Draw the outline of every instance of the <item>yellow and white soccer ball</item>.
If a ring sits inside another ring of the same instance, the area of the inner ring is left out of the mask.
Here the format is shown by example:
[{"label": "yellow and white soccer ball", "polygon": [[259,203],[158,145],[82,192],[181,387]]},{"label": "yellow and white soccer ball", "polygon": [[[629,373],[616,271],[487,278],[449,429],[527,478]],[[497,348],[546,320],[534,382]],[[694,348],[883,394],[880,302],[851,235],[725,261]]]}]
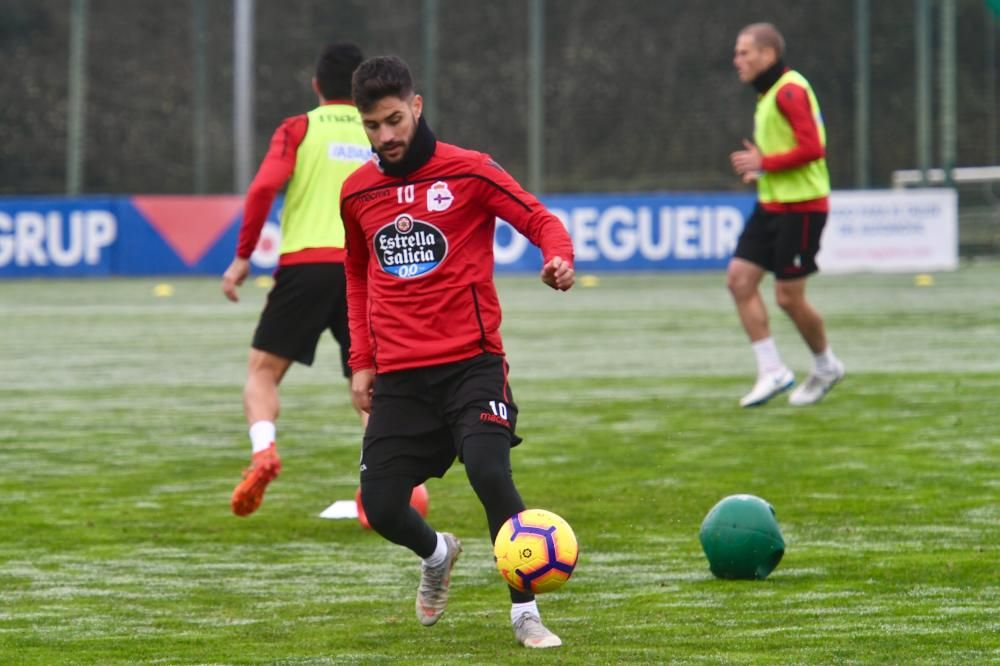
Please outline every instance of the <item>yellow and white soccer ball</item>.
[{"label": "yellow and white soccer ball", "polygon": [[573,530],[564,519],[552,512],[540,509],[526,509],[508,519],[501,528],[494,543],[494,553],[498,570],[507,582],[516,589],[537,594],[552,591],[562,586],[572,575],[579,557],[579,545]]}]

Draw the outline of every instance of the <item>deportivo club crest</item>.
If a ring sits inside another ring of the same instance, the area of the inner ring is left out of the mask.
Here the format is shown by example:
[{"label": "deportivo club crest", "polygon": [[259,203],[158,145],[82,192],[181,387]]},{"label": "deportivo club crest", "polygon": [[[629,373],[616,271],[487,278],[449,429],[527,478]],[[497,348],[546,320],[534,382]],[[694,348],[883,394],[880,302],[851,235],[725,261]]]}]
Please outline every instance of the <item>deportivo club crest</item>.
[{"label": "deportivo club crest", "polygon": [[427,190],[427,207],[428,211],[443,211],[448,209],[454,201],[454,196],[449,189],[447,183],[441,181],[437,181]]},{"label": "deportivo club crest", "polygon": [[415,278],[426,274],[435,269],[446,257],[448,249],[446,238],[438,228],[424,221],[416,220],[409,215],[404,214],[396,217],[394,221],[380,228],[375,234],[373,240],[374,252],[383,271],[400,278]]}]

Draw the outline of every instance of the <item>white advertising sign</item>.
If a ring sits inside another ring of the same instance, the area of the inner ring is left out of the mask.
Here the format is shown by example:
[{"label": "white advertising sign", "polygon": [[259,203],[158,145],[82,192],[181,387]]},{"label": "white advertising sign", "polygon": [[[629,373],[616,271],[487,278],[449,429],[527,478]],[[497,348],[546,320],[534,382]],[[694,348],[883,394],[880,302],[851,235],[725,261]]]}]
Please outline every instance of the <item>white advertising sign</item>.
[{"label": "white advertising sign", "polygon": [[912,189],[914,190],[836,191],[830,195],[830,213],[823,235],[817,262],[824,273],[864,272],[917,272],[958,269],[958,221],[956,192],[951,189]]}]

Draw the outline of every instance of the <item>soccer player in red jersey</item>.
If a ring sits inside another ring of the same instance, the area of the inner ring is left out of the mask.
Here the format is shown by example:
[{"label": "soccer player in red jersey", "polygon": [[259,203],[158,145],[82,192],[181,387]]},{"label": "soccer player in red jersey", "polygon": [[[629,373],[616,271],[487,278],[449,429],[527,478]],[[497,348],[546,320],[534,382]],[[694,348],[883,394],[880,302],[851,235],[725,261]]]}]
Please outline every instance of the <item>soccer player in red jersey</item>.
[{"label": "soccer player in red jersey", "polygon": [[[492,542],[506,518],[526,508],[512,479],[510,449],[522,441],[515,433],[518,412],[511,393],[500,332],[501,311],[493,279],[495,218],[505,219],[543,251],[542,281],[552,289],[567,291],[574,283],[572,242],[562,223],[487,155],[438,141],[422,116],[422,98],[414,92],[410,70],[400,58],[390,56],[367,59],[353,74],[353,96],[376,157],[349,177],[341,191],[341,209],[347,237],[347,295],[351,338],[352,393],[356,407],[370,413],[360,466],[362,500],[370,525],[386,539],[410,549],[423,560],[415,610],[420,623],[433,626],[445,609],[452,568],[462,549],[454,535],[435,531],[408,503],[412,488],[430,477],[442,477],[457,457],[484,508]],[[534,596],[510,588],[511,618],[517,640],[528,648],[561,646],[561,640],[542,625]]]},{"label": "soccer player in red jersey", "polygon": [[269,211],[279,189],[288,183],[281,219],[280,259],[274,283],[253,338],[244,393],[244,406],[252,447],[252,462],[232,494],[231,505],[234,514],[246,517],[259,507],[268,484],[280,473],[281,463],[276,446],[276,422],[279,412],[278,386],[294,360],[311,366],[320,335],[328,328],[339,343],[344,376],[349,378],[348,353],[350,343],[346,309],[343,227],[339,216],[339,190],[344,179],[371,156],[371,149],[351,97],[351,75],[364,56],[354,44],[331,44],[325,48],[318,61],[312,86],[320,104],[313,111],[286,119],[273,134],[270,148],[248,190],[236,256],[222,277],[222,291],[231,301],[238,301],[237,287],[250,275],[249,259],[256,246]]}]

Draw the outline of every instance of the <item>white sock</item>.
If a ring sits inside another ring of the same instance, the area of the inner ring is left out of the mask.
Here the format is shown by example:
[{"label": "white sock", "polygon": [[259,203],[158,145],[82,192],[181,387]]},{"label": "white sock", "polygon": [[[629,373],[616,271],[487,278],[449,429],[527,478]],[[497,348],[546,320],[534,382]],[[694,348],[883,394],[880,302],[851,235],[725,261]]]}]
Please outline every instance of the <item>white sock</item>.
[{"label": "white sock", "polygon": [[517,603],[512,603],[511,610],[511,620],[513,624],[525,612],[540,618],[540,615],[538,610],[536,600],[529,601],[531,602]]},{"label": "white sock", "polygon": [[253,453],[257,453],[266,449],[276,440],[276,427],[273,421],[257,421],[250,426],[249,433]]},{"label": "white sock", "polygon": [[783,369],[785,366],[781,359],[773,337],[770,336],[752,343],[751,345],[756,357],[758,369],[758,376],[763,376]]},{"label": "white sock", "polygon": [[825,351],[814,355],[814,363],[815,371],[819,374],[829,374],[833,372],[836,358],[832,351],[832,347],[828,346]]},{"label": "white sock", "polygon": [[429,568],[440,566],[444,563],[447,556],[447,544],[443,535],[439,532],[437,532],[437,544],[435,550],[428,558],[423,559],[423,565]]}]

